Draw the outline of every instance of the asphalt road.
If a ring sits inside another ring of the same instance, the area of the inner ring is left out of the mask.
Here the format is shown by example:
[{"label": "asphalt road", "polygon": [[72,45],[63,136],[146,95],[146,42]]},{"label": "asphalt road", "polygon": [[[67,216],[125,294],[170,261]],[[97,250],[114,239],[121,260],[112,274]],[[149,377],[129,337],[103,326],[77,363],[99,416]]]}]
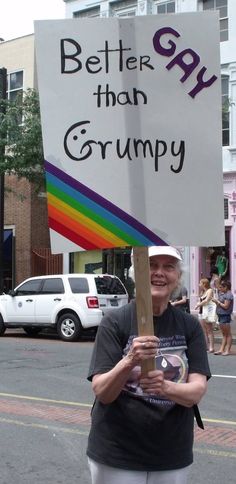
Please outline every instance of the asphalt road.
[{"label": "asphalt road", "polygon": [[[0,388],[0,452],[1,484],[63,484],[67,482],[71,484],[90,484],[86,458],[86,446],[90,423],[90,410],[93,400],[91,385],[86,379],[93,342],[88,340],[76,343],[66,343],[53,336],[45,336],[34,339],[29,338],[19,331],[8,331],[0,340],[1,383]],[[205,431],[195,429],[195,460],[190,472],[190,482],[196,484],[229,484],[235,482],[236,446],[236,394],[235,390],[236,378],[236,350],[233,355],[228,357],[209,355],[210,363],[213,376],[209,383],[209,389],[200,407],[205,426]]]}]

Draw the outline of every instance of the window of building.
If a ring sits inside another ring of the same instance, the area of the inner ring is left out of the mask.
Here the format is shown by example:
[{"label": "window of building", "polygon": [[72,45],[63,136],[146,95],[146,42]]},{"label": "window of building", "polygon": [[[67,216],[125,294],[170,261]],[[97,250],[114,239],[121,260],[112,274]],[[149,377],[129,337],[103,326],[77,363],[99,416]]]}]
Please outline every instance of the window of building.
[{"label": "window of building", "polygon": [[[8,74],[7,79],[7,99],[13,102],[19,100],[21,104],[21,102],[23,98],[23,72],[24,71],[21,70]],[[23,124],[22,123],[22,116],[20,113],[17,120],[19,125]],[[12,139],[12,136],[9,132],[9,143]]]},{"label": "window of building", "polygon": [[113,3],[110,4],[110,8],[111,16],[116,17],[126,17],[135,16],[137,13],[137,1],[133,0],[123,0]]},{"label": "window of building", "polygon": [[175,13],[175,1],[173,0],[165,0],[167,1],[160,0],[155,3],[154,13],[161,14]]},{"label": "window of building", "polygon": [[229,137],[229,77],[225,75],[224,74],[221,78],[222,99],[222,145],[225,146],[229,146],[230,142]]},{"label": "window of building", "polygon": [[13,101],[15,100],[17,96],[23,96],[23,71],[21,70],[22,71],[17,71],[9,74],[7,80],[7,98]]},{"label": "window of building", "polygon": [[220,23],[220,41],[227,41],[228,39],[228,0],[203,0],[203,10],[217,10],[219,11]]},{"label": "window of building", "polygon": [[224,218],[226,221],[229,217],[229,202],[228,198],[224,198]]},{"label": "window of building", "polygon": [[81,18],[90,17],[88,18],[100,17],[100,6],[96,6],[91,8],[78,11],[73,13],[73,17],[76,18]]}]

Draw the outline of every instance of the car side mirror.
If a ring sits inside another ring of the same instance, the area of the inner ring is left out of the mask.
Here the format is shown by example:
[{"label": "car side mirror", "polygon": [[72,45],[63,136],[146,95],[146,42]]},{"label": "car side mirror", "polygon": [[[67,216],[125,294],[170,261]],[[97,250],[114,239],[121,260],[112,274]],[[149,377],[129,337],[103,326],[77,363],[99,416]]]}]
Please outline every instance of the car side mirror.
[{"label": "car side mirror", "polygon": [[9,290],[8,295],[12,296],[12,297],[16,296],[17,292],[14,290]]}]

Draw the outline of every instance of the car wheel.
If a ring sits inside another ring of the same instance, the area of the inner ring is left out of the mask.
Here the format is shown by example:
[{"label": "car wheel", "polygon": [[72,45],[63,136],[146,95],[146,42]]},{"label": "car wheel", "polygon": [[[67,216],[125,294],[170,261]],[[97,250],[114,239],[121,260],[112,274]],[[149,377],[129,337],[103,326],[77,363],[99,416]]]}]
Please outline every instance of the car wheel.
[{"label": "car wheel", "polygon": [[1,315],[0,316],[0,335],[1,337],[4,333],[6,329],[6,327],[5,327],[3,319]]},{"label": "car wheel", "polygon": [[59,317],[59,319],[57,325],[57,331],[60,338],[65,341],[74,341],[78,339],[80,335],[82,330],[82,326],[79,319],[75,314],[71,313],[66,313]]},{"label": "car wheel", "polygon": [[42,328],[38,327],[25,327],[23,328],[26,334],[31,337],[37,336],[39,332],[40,332]]}]

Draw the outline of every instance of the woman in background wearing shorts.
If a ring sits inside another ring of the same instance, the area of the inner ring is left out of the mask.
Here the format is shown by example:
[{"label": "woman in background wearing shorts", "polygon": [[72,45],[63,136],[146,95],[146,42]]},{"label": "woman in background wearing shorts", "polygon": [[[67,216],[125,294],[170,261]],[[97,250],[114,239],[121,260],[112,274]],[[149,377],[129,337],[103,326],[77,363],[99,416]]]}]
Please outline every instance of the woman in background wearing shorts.
[{"label": "woman in background wearing shorts", "polygon": [[199,309],[202,308],[202,323],[204,327],[207,339],[209,342],[208,353],[214,353],[214,339],[213,326],[215,322],[215,318],[216,306],[213,300],[213,290],[210,286],[209,280],[206,277],[200,280],[201,301],[197,304],[195,309]]},{"label": "woman in background wearing shorts", "polygon": [[232,343],[232,337],[230,324],[231,322],[231,317],[233,310],[233,295],[231,291],[231,283],[228,281],[222,281],[219,286],[218,298],[213,298],[213,302],[215,302],[217,308],[216,309],[221,332],[222,332],[222,341],[220,349],[213,354],[227,356],[229,356]]}]

